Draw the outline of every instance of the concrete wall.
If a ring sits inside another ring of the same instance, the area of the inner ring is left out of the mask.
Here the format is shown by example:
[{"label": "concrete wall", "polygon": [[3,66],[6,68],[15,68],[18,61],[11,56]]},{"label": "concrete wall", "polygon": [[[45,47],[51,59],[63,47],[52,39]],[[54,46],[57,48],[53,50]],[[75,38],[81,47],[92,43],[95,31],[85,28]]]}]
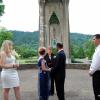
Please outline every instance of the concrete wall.
[{"label": "concrete wall", "polygon": [[[90,65],[91,64],[82,64],[78,63],[76,64],[72,63],[70,64],[66,64],[66,68],[69,69],[79,69],[88,70]],[[21,64],[19,68],[17,69],[19,70],[32,69],[37,69],[37,67],[38,69],[37,64]],[[1,67],[0,69],[1,71]]]}]

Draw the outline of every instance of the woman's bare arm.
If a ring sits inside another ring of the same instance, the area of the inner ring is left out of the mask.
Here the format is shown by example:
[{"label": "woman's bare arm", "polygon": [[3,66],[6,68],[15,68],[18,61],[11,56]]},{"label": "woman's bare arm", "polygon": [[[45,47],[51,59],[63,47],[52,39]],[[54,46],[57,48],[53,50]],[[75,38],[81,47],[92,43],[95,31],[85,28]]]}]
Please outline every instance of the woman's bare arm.
[{"label": "woman's bare arm", "polygon": [[48,67],[47,69],[45,64],[46,62],[44,59],[42,62],[42,70],[45,71],[50,71],[51,69],[50,67],[48,70]]}]

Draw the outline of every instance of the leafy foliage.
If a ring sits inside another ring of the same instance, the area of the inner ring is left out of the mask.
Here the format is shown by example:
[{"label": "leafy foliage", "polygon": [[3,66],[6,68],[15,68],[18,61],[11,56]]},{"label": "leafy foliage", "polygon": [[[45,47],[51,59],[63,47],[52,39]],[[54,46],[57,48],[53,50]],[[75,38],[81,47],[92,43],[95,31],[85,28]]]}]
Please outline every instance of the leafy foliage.
[{"label": "leafy foliage", "polygon": [[76,45],[80,47],[83,47],[85,42],[91,39],[92,36],[91,35],[87,35],[79,33],[70,33],[70,44],[72,44]]},{"label": "leafy foliage", "polygon": [[51,24],[59,24],[59,20],[56,15],[54,11],[53,14],[52,14],[50,19],[49,22]]},{"label": "leafy foliage", "polygon": [[0,4],[2,1],[3,0],[0,0]]},{"label": "leafy foliage", "polygon": [[4,7],[3,2],[4,1],[0,0],[0,16],[2,16],[3,15],[5,6]]},{"label": "leafy foliage", "polygon": [[95,47],[91,41],[89,40],[90,41],[86,41],[84,45],[84,48],[85,56],[89,58],[90,59],[91,59],[94,51],[95,51]]},{"label": "leafy foliage", "polygon": [[15,45],[21,45],[19,46],[23,45],[21,46],[27,46],[25,47],[30,46],[31,47],[36,51],[38,47],[38,42],[39,44],[38,40],[39,42],[39,35],[38,31],[33,32],[29,32],[17,31],[11,31],[13,34],[13,40]]},{"label": "leafy foliage", "polygon": [[12,40],[12,33],[4,28],[1,28],[0,31],[0,47],[2,43],[4,40]]},{"label": "leafy foliage", "polygon": [[29,58],[35,56],[37,56],[37,52],[35,52],[33,48],[30,48],[30,46],[26,46],[20,45],[22,46],[15,46],[15,48],[18,54],[20,54],[21,58]]},{"label": "leafy foliage", "polygon": [[[23,58],[28,58],[33,56],[38,55],[37,50],[38,50],[39,42],[39,32],[37,31],[33,32],[29,32],[15,31],[11,31],[13,34],[13,41],[15,45],[15,47],[17,51],[21,56]],[[93,44],[91,43],[90,38],[91,40],[91,35],[87,35],[78,33],[70,33],[70,42],[71,54],[71,58],[83,58],[88,57],[90,60],[94,51],[94,47],[95,48]],[[56,49],[53,49],[54,54],[56,53]]]},{"label": "leafy foliage", "polygon": [[13,41],[15,45],[15,48],[19,55],[20,53],[22,59],[23,58],[27,58],[32,57],[38,55],[37,53],[38,45],[39,41],[38,43],[39,39],[39,35],[38,31],[33,32],[29,32],[17,31],[11,31],[13,34]]},{"label": "leafy foliage", "polygon": [[94,50],[94,48],[95,48],[90,39],[91,39],[92,36],[90,35],[80,34],[76,33],[72,33],[70,34],[70,38],[71,52],[71,57],[72,59],[77,58],[83,58],[88,57],[90,60],[93,54]]}]

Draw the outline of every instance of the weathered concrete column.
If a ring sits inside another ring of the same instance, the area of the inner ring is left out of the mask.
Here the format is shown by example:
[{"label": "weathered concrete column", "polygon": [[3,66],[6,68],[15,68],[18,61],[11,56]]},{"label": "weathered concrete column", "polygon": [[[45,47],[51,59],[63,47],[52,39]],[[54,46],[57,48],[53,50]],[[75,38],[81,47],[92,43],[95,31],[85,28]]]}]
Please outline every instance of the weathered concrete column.
[{"label": "weathered concrete column", "polygon": [[45,31],[44,27],[45,29],[44,24],[44,20],[45,22],[44,18],[45,19],[44,13],[45,15],[44,9],[45,11],[44,7],[45,8],[44,4],[45,6],[45,0],[40,0],[39,3],[39,36],[40,34],[39,39],[39,46],[45,46],[45,34],[44,29]]},{"label": "weathered concrete column", "polygon": [[64,39],[63,37],[64,41],[63,43],[64,45],[64,49],[67,56],[66,62],[69,63],[71,62],[71,60],[70,56],[71,58],[70,53],[70,34],[69,21],[69,0],[64,0],[64,18],[65,16],[64,21]]},{"label": "weathered concrete column", "polygon": [[69,28],[69,8],[68,10],[69,4],[69,0],[40,0],[39,3],[40,8],[39,13],[40,17],[39,15],[39,23],[40,39],[40,46],[44,46],[48,47],[46,46],[50,45],[55,48],[55,44],[58,42],[62,42],[64,46],[64,50],[66,54],[67,58],[66,62],[69,63],[70,63],[71,59],[70,61],[70,40],[69,33],[70,35]]}]

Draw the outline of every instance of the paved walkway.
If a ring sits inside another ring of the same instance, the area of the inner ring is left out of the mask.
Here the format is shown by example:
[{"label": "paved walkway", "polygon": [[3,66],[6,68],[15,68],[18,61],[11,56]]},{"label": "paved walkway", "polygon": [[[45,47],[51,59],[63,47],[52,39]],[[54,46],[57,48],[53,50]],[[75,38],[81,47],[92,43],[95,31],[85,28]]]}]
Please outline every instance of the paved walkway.
[{"label": "paved walkway", "polygon": [[[88,70],[81,70],[71,69],[67,69],[66,72],[65,90],[65,96],[66,100],[94,100],[93,94],[91,81],[91,77],[89,77],[88,72]],[[22,100],[38,100],[37,91],[37,71],[36,69],[32,69],[30,70],[22,70],[18,71],[19,73],[21,84],[21,92]],[[15,100],[14,95],[12,89],[10,93],[10,99],[8,100]],[[56,94],[56,92],[54,96],[50,96],[49,100],[58,100]],[[2,100],[1,89],[1,85],[0,88],[0,100]]]}]

